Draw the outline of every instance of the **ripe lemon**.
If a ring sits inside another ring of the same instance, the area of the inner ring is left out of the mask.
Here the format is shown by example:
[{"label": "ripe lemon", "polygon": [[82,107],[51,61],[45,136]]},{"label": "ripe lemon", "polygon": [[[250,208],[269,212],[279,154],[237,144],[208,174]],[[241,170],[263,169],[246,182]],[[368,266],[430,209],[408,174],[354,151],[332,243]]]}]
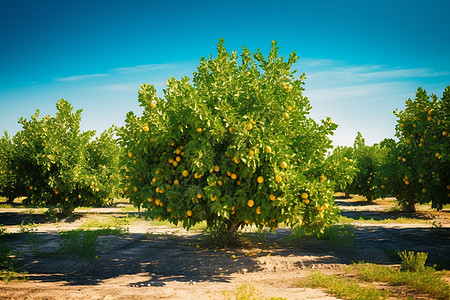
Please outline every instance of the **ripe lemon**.
[{"label": "ripe lemon", "polygon": [[158,207],[160,205],[161,201],[159,198],[155,200],[155,203]]},{"label": "ripe lemon", "polygon": [[198,193],[197,196],[198,199],[202,198],[202,194]]},{"label": "ripe lemon", "polygon": [[266,146],[265,149],[266,153],[271,153],[271,151],[272,151],[270,146]]},{"label": "ripe lemon", "polygon": [[308,194],[305,192],[304,191],[301,195],[302,200],[303,199],[307,199],[308,198]]},{"label": "ripe lemon", "polygon": [[133,157],[133,153],[131,152],[129,152],[128,155],[131,159]]},{"label": "ripe lemon", "polygon": [[239,159],[237,158],[235,158],[234,161],[236,164],[239,164]]},{"label": "ripe lemon", "polygon": [[219,186],[223,186],[223,182],[220,180],[218,180],[217,183]]},{"label": "ripe lemon", "polygon": [[254,202],[251,198],[250,200],[248,200],[247,204],[249,207],[253,207],[254,206]]},{"label": "ripe lemon", "polygon": [[444,137],[448,136],[448,132],[447,131],[443,131],[442,134]]},{"label": "ripe lemon", "polygon": [[153,198],[152,197],[148,197],[147,200],[148,202],[152,202],[153,200]]},{"label": "ripe lemon", "polygon": [[214,166],[214,171],[217,172],[221,171],[220,170],[220,167],[217,165]]},{"label": "ripe lemon", "polygon": [[257,179],[258,183],[262,183],[264,180],[265,179],[261,176],[260,175]]},{"label": "ripe lemon", "polygon": [[172,163],[174,167],[176,167],[180,164],[176,161],[175,161]]},{"label": "ripe lemon", "polygon": [[229,127],[228,131],[230,132],[228,133],[232,133],[232,127]]},{"label": "ripe lemon", "polygon": [[215,201],[217,198],[217,194],[216,196],[212,196],[211,194],[211,201]]},{"label": "ripe lemon", "polygon": [[309,199],[304,199],[303,202],[305,205],[309,205],[310,201]]},{"label": "ripe lemon", "polygon": [[151,102],[150,106],[152,107],[150,108],[156,108],[156,102],[152,101],[154,102]]},{"label": "ripe lemon", "polygon": [[237,179],[237,175],[234,173],[231,174],[231,179],[236,180]]},{"label": "ripe lemon", "polygon": [[402,161],[405,162],[406,162],[406,158],[402,158]]},{"label": "ripe lemon", "polygon": [[256,153],[252,150],[249,150],[248,154],[250,155],[248,156],[252,156]]},{"label": "ripe lemon", "polygon": [[158,221],[161,221],[162,219],[161,215],[160,217],[159,215],[157,218]]},{"label": "ripe lemon", "polygon": [[323,209],[325,210],[329,208],[329,205],[326,203],[325,202],[322,206]]},{"label": "ripe lemon", "polygon": [[168,161],[168,163],[172,164],[174,161],[174,159],[173,158],[169,158]]},{"label": "ripe lemon", "polygon": [[276,182],[280,183],[282,180],[281,176],[277,175],[276,176]]},{"label": "ripe lemon", "polygon": [[177,156],[176,159],[177,162],[180,162],[182,160],[181,156]]},{"label": "ripe lemon", "polygon": [[435,157],[438,158],[440,157],[440,154],[439,153],[435,153]]},{"label": "ripe lemon", "polygon": [[283,161],[283,162],[280,163],[280,167],[284,169],[287,168],[287,163]]},{"label": "ripe lemon", "polygon": [[199,134],[200,132],[201,134],[202,130],[201,128],[197,128],[196,130]]},{"label": "ripe lemon", "polygon": [[320,181],[322,182],[326,180],[328,178],[326,176],[322,175],[320,175],[319,178]]},{"label": "ripe lemon", "polygon": [[269,199],[272,201],[274,201],[276,198],[277,197],[273,194],[270,194]]},{"label": "ripe lemon", "polygon": [[135,185],[133,188],[134,193],[135,192],[139,191],[138,190],[138,189]]},{"label": "ripe lemon", "polygon": [[187,177],[189,174],[188,170],[183,170],[182,172],[182,176],[185,177]]},{"label": "ripe lemon", "polygon": [[259,205],[256,209],[256,212],[259,216],[261,213],[261,209]]},{"label": "ripe lemon", "polygon": [[427,119],[428,121],[432,121],[432,117],[430,115]]},{"label": "ripe lemon", "polygon": [[249,123],[248,125],[247,123],[246,129],[248,130],[252,130],[253,127],[251,123]]},{"label": "ripe lemon", "polygon": [[289,114],[285,112],[284,111],[283,116],[286,120],[287,119],[289,118]]},{"label": "ripe lemon", "polygon": [[186,214],[187,214],[188,217],[192,216],[193,212],[191,210],[187,210]]},{"label": "ripe lemon", "polygon": [[231,176],[232,172],[230,171],[226,171],[227,176]]},{"label": "ripe lemon", "polygon": [[146,125],[144,125],[142,129],[144,130],[142,131],[148,132],[149,131],[149,127]]}]

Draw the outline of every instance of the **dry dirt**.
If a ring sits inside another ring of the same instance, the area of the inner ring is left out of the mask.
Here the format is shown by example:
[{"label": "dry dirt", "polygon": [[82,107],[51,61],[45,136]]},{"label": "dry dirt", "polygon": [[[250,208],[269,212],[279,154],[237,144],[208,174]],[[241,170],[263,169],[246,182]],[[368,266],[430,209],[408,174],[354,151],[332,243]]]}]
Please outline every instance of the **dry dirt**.
[{"label": "dry dirt", "polygon": [[[91,260],[72,254],[60,254],[36,256],[30,246],[29,235],[21,234],[7,239],[6,243],[16,252],[20,264],[29,274],[29,281],[0,282],[0,299],[222,299],[234,299],[232,292],[246,284],[259,291],[261,299],[280,297],[288,299],[337,299],[318,289],[297,288],[292,285],[295,279],[305,277],[314,270],[334,274],[342,272],[342,266],[353,262],[362,261],[391,265],[399,263],[392,254],[399,250],[428,251],[431,262],[450,268],[450,211],[436,212],[428,210],[415,213],[415,223],[403,223],[400,213],[386,212],[386,208],[392,205],[391,201],[376,201],[371,204],[353,199],[337,199],[343,215],[349,218],[378,220],[378,222],[356,221],[352,240],[337,238],[331,241],[308,238],[289,239],[290,231],[282,228],[268,234],[244,233],[247,243],[244,247],[229,247],[225,249],[210,249],[200,246],[205,237],[202,232],[164,226],[156,226],[149,222],[140,220],[128,225],[129,235],[100,237],[98,257]],[[21,223],[35,223],[35,237],[44,242],[38,246],[41,251],[50,252],[59,249],[59,231],[76,229],[88,220],[112,215],[123,218],[127,213],[118,208],[91,209],[87,211],[77,210],[75,217],[54,222],[49,221],[40,213],[32,212],[27,208],[0,208],[0,223],[10,232],[19,232]],[[395,220],[385,223],[379,221],[386,219]]]}]

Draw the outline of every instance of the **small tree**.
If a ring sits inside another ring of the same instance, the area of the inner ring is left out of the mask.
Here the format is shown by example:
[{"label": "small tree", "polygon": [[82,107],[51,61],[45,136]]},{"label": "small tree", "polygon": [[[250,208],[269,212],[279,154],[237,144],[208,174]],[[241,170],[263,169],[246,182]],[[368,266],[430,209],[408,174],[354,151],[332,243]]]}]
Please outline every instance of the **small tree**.
[{"label": "small tree", "polygon": [[426,91],[419,87],[414,100],[408,99],[404,111],[393,111],[398,119],[396,129],[396,135],[399,139],[398,143],[392,146],[382,171],[383,185],[386,192],[396,196],[402,208],[406,211],[414,212],[416,203],[431,203],[432,208],[441,209],[443,205],[450,202],[450,140],[448,136],[450,118],[450,85],[445,90],[441,99],[434,95],[428,95]]},{"label": "small tree", "polygon": [[[57,104],[57,112],[55,117],[46,116],[39,120],[39,110],[32,116],[30,121],[21,118],[19,122],[23,125],[23,129],[14,136],[13,141],[17,151],[13,163],[17,171],[17,174],[27,188],[25,193],[28,197],[27,201],[36,205],[53,205],[61,207],[65,215],[71,214],[74,208],[81,205],[102,205],[106,203],[109,196],[114,194],[110,189],[110,183],[103,179],[100,171],[104,169],[97,161],[104,156],[92,157],[100,149],[96,144],[107,139],[111,136],[107,133],[99,138],[94,144],[90,145],[90,139],[95,135],[94,131],[81,132],[80,125],[82,109],[72,113],[72,106],[65,100],[61,99]],[[103,154],[119,156],[119,152],[106,148]],[[110,167],[106,164],[105,169]],[[114,182],[113,176],[110,181]]]},{"label": "small tree", "polygon": [[7,203],[12,203],[14,199],[20,196],[24,195],[23,186],[20,181],[16,174],[16,170],[13,166],[12,163],[15,153],[15,148],[7,132],[5,130],[4,136],[0,140],[0,196],[7,197]]},{"label": "small tree", "polygon": [[186,229],[205,219],[209,228],[218,228],[233,233],[239,228],[248,225],[276,228],[281,221],[290,224],[302,224],[311,231],[319,231],[336,219],[337,211],[334,205],[331,184],[321,170],[327,149],[332,146],[329,137],[337,126],[328,119],[319,124],[307,116],[311,107],[307,98],[302,95],[305,74],[296,79],[291,68],[298,58],[293,52],[286,62],[278,54],[278,48],[274,42],[266,60],[260,51],[253,55],[244,47],[239,59],[237,54],[227,52],[221,40],[217,48],[217,58],[202,58],[191,83],[189,78],[169,79],[163,98],[156,97],[155,87],[144,83],[139,91],[139,103],[145,109],[141,118],[131,112],[127,114],[126,124],[119,132],[121,143],[126,152],[124,163],[124,192],[136,206],[145,208],[150,217],[175,223],[182,222]]},{"label": "small tree", "polygon": [[383,161],[389,150],[388,148],[384,148],[377,144],[370,146],[365,145],[365,140],[359,131],[354,142],[353,151],[354,149],[354,158],[356,162],[357,173],[355,178],[349,187],[350,193],[358,194],[364,196],[369,202],[380,196],[380,193],[375,179],[379,176],[379,172]]},{"label": "small tree", "polygon": [[335,192],[344,192],[347,198],[349,196],[349,189],[351,184],[355,178],[357,174],[358,169],[356,168],[356,164],[353,159],[354,155],[352,147],[337,146],[339,147],[334,148],[332,154],[327,157],[326,162],[324,168],[326,170],[325,172],[328,176],[329,180],[333,183]]}]

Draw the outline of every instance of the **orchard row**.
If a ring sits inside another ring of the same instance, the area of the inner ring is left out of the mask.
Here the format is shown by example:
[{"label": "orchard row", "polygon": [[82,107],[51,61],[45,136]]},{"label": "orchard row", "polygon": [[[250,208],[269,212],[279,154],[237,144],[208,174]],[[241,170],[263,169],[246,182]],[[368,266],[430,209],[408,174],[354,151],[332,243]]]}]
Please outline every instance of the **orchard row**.
[{"label": "orchard row", "polygon": [[415,99],[406,101],[406,110],[395,113],[398,118],[397,135],[399,141],[386,140],[368,147],[359,133],[353,147],[337,147],[327,156],[332,149],[330,136],[337,127],[329,118],[317,122],[309,117],[310,101],[303,96],[305,73],[297,77],[291,68],[298,58],[294,51],[286,61],[278,55],[278,48],[274,42],[267,58],[258,50],[254,55],[244,47],[240,55],[226,51],[222,39],[218,45],[216,58],[202,58],[193,78],[169,79],[163,97],[157,97],[155,88],[147,83],[140,86],[138,99],[144,111],[141,117],[128,112],[124,127],[108,130],[95,139],[94,131],[80,132],[81,109],[73,114],[71,105],[65,99],[57,102],[57,116],[39,119],[39,111],[28,121],[21,118],[23,129],[11,138],[5,133],[0,146],[0,194],[9,198],[25,195],[31,204],[60,206],[67,214],[80,205],[107,205],[116,197],[128,197],[134,205],[146,210],[149,218],[183,224],[186,229],[205,219],[209,227],[232,233],[246,225],[275,228],[281,223],[293,226],[302,226],[306,232],[319,232],[337,220],[339,212],[332,197],[336,191],[361,194],[370,199],[394,195],[405,208],[411,210],[417,202],[432,202],[433,207],[440,208],[450,200],[448,127],[450,90],[446,88],[441,99],[419,89]]}]

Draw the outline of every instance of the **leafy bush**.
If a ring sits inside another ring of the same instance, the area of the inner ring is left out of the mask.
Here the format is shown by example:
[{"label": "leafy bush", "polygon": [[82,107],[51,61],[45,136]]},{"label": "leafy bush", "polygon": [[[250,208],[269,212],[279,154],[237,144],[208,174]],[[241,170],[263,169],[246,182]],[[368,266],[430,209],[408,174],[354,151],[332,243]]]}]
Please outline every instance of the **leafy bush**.
[{"label": "leafy bush", "polygon": [[336,220],[338,211],[334,204],[332,184],[322,170],[326,152],[332,146],[329,137],[337,126],[329,118],[318,124],[308,116],[311,107],[307,98],[302,95],[305,74],[296,79],[291,68],[298,58],[294,51],[285,62],[279,55],[275,41],[266,60],[260,51],[253,55],[244,47],[241,55],[227,52],[221,40],[217,48],[217,58],[202,58],[191,83],[189,78],[169,79],[162,99],[157,97],[155,87],[144,83],[139,91],[139,103],[145,110],[140,117],[131,112],[127,114],[125,126],[119,130],[121,144],[126,152],[123,160],[124,192],[136,206],[146,208],[149,217],[174,223],[182,222],[184,227],[188,228],[205,219],[209,228],[221,228],[233,233],[239,228],[248,225],[276,228],[281,221],[290,224],[300,224],[313,231],[319,231]]},{"label": "leafy bush", "polygon": [[356,162],[357,173],[349,188],[350,193],[358,194],[364,196],[369,202],[380,196],[379,185],[378,187],[376,179],[379,175],[379,171],[386,155],[387,155],[389,149],[376,144],[369,146],[365,145],[365,141],[360,132],[359,131],[355,139],[353,149],[353,157]]},{"label": "leafy bush", "polygon": [[83,205],[104,205],[118,193],[119,178],[118,174],[120,149],[112,137],[113,133],[112,129],[105,132],[91,143],[90,140],[94,137],[95,131],[80,132],[81,110],[72,113],[72,106],[65,100],[61,99],[57,104],[57,112],[55,117],[46,116],[39,120],[39,110],[28,120],[20,118],[23,129],[16,134],[13,139],[13,145],[17,149],[11,165],[16,177],[20,179],[27,188],[23,193],[28,197],[26,202],[36,205],[47,205],[60,206],[66,215],[70,214],[75,207]]},{"label": "leafy bush", "polygon": [[412,251],[408,251],[404,250],[405,251],[399,251],[398,254],[401,259],[402,270],[415,271],[420,271],[424,269],[425,267],[425,263],[427,259],[429,253],[419,252],[416,253]]},{"label": "leafy bush", "polygon": [[432,208],[442,209],[443,205],[450,203],[450,139],[448,135],[450,131],[450,85],[445,90],[441,99],[434,95],[428,95],[426,91],[421,88],[418,89],[415,100],[407,99],[405,111],[395,111],[394,113],[398,119],[396,129],[396,135],[399,139],[398,143],[392,145],[385,163],[383,165],[381,177],[384,181],[385,193],[395,195],[404,211],[415,211],[415,203],[431,203]]}]

